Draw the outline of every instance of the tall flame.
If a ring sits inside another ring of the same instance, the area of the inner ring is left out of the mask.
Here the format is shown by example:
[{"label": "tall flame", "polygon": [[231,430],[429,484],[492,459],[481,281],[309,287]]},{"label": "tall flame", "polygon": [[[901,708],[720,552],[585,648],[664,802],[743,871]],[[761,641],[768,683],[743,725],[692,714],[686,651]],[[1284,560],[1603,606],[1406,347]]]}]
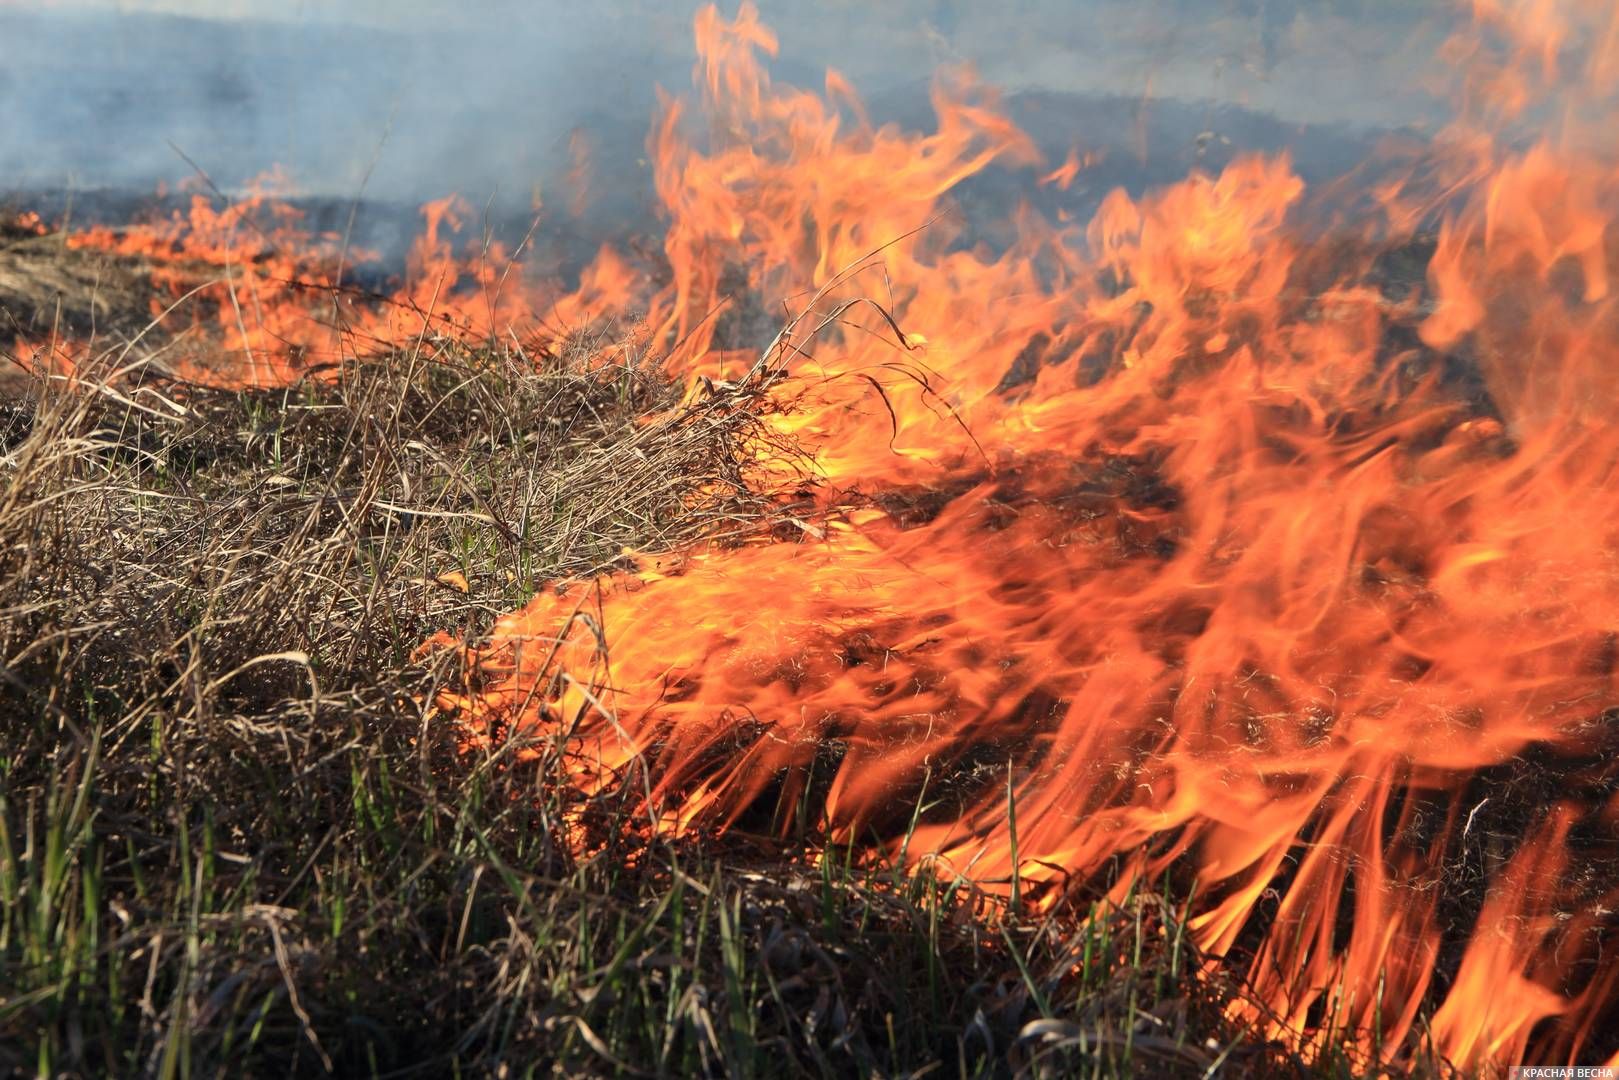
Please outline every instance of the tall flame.
[{"label": "tall flame", "polygon": [[[709,142],[702,150],[685,138],[687,105],[670,100],[652,139],[674,282],[651,305],[677,375],[735,375],[714,329],[728,265],[764,296],[814,296],[766,359],[785,374],[778,428],[814,451],[825,528],[799,540],[690,552],[673,567],[542,594],[467,652],[469,691],[440,700],[469,724],[567,736],[576,785],[598,791],[645,765],[654,817],[669,829],[767,820],[786,830],[816,790],[835,839],[898,842],[927,778],[944,778],[903,849],[985,882],[1069,890],[1123,866],[1121,889],[1190,865],[1202,884],[1192,930],[1211,955],[1246,955],[1255,1019],[1308,1050],[1345,1031],[1369,1054],[1406,1052],[1424,1001],[1439,1000],[1430,1035],[1461,1066],[1580,1055],[1616,993],[1597,947],[1614,886],[1569,873],[1572,832],[1612,836],[1619,580],[1619,430],[1607,421],[1619,351],[1609,286],[1619,182],[1612,160],[1563,140],[1511,151],[1480,135],[1480,117],[1523,115],[1535,84],[1556,78],[1562,30],[1544,2],[1525,12],[1481,4],[1480,23],[1507,30],[1466,57],[1477,100],[1426,167],[1378,193],[1388,246],[1443,212],[1427,297],[1390,295],[1377,259],[1316,242],[1299,224],[1307,190],[1286,158],[1249,157],[1138,199],[1115,191],[1083,232],[1019,211],[1004,251],[962,246],[947,210],[953,188],[991,165],[1035,166],[1039,155],[984,88],[957,74],[940,79],[932,135],[875,127],[835,72],[823,97],[775,87],[755,59],[777,45],[749,5],[730,23],[708,9],[696,24]],[[1530,808],[1516,852],[1479,855],[1492,778],[1529,753],[1566,763],[1571,785]],[[1467,858],[1493,865],[1470,908],[1446,882]]]}]

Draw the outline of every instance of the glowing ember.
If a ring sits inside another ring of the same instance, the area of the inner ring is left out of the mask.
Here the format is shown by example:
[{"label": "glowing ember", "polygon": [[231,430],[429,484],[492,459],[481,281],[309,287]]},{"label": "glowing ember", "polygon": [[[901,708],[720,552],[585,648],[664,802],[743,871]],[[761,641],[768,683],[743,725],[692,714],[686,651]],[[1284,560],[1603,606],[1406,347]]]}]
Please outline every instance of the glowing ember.
[{"label": "glowing ember", "polygon": [[[514,731],[565,740],[577,788],[602,792],[645,764],[650,818],[673,830],[758,822],[786,831],[805,810],[824,815],[834,838],[897,846],[928,787],[907,855],[1028,896],[1197,875],[1194,933],[1210,955],[1243,957],[1256,1024],[1310,1052],[1347,1035],[1366,1054],[1395,1058],[1428,1037],[1460,1065],[1582,1059],[1617,1011],[1619,970],[1599,950],[1619,897],[1586,863],[1615,852],[1619,633],[1619,430],[1608,417],[1619,376],[1619,323],[1610,291],[1619,172],[1594,120],[1619,76],[1619,23],[1604,4],[1477,4],[1477,31],[1451,48],[1466,77],[1463,119],[1394,182],[1391,166],[1315,198],[1284,158],[1248,158],[1137,199],[1115,191],[1084,230],[1020,210],[1004,250],[964,247],[948,213],[951,190],[994,164],[1064,188],[1095,159],[1079,148],[1053,169],[984,89],[962,75],[940,78],[932,135],[872,126],[846,81],[829,73],[824,96],[774,86],[756,60],[776,43],[749,6],[731,23],[709,8],[695,24],[708,144],[687,141],[689,104],[670,100],[652,138],[670,279],[656,292],[608,250],[571,297],[503,281],[505,255],[459,264],[441,235],[458,208],[435,204],[399,305],[344,314],[343,335],[391,343],[423,331],[423,312],[482,336],[645,306],[650,337],[694,395],[756,363],[714,347],[733,266],[756,295],[811,305],[767,353],[784,441],[813,451],[820,514],[798,536],[690,552],[663,568],[544,593],[465,649],[466,689],[438,702],[476,739]],[[265,282],[310,277],[309,243],[294,267],[207,239],[233,222],[205,218],[165,244],[257,283],[251,321],[229,294],[215,304],[227,338],[290,375],[311,339],[308,301],[277,306]],[[1556,134],[1527,147],[1487,134],[1535,112],[1554,89],[1565,95]],[[1396,295],[1383,255],[1415,250],[1438,220],[1425,290]],[[755,475],[767,485],[799,468],[763,440]],[[1357,214],[1351,243],[1327,242],[1304,223]],[[1521,789],[1534,762],[1559,785]],[[1429,1031],[1417,1030],[1423,1002],[1438,1003]]]}]

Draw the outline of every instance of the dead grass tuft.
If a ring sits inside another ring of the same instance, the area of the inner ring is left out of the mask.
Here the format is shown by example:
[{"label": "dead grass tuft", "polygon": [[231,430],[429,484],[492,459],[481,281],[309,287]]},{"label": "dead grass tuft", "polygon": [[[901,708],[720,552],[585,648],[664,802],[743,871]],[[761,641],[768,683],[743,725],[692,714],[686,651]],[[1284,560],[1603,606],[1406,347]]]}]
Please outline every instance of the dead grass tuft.
[{"label": "dead grass tuft", "polygon": [[64,233],[42,234],[30,229],[0,223],[0,336],[46,339],[54,333],[83,336],[98,332],[133,332],[148,318],[151,292],[147,277],[136,261],[69,247]]}]

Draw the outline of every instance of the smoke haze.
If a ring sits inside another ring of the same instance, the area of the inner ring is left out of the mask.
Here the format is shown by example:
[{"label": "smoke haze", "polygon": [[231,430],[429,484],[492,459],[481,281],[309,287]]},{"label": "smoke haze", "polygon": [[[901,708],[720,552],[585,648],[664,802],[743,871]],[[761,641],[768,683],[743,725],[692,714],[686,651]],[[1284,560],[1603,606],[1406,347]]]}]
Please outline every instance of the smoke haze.
[{"label": "smoke haze", "polygon": [[[473,5],[430,0],[277,3],[270,0],[73,0],[0,4],[0,91],[11,106],[0,136],[0,190],[35,193],[100,190],[143,192],[192,174],[192,161],[228,189],[278,165],[304,194],[413,203],[454,191],[477,203],[525,209],[539,190],[549,202],[582,153],[590,156],[589,194],[596,213],[623,214],[650,190],[642,147],[659,85],[680,93],[690,84],[692,3],[622,0],[602,5],[506,0]],[[1057,155],[1074,143],[1138,165],[1135,175],[1150,180],[1154,162],[1173,177],[1205,151],[1294,147],[1301,170],[1334,170],[1364,151],[1369,135],[1399,126],[1437,124],[1443,116],[1415,79],[1443,32],[1433,6],[1371,0],[1023,0],[998,6],[939,0],[870,4],[833,0],[811,6],[777,0],[760,5],[782,43],[771,73],[779,80],[819,88],[825,68],[836,67],[866,96],[876,118],[928,124],[926,83],[939,64],[967,63],[1012,95],[1019,120]]]}]

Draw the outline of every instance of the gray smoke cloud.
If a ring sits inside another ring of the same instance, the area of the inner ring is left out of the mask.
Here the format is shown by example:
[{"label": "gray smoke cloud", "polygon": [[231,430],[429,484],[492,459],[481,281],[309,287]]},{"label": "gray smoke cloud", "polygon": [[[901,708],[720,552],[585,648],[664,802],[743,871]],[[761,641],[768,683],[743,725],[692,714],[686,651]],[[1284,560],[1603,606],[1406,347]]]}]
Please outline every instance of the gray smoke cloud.
[{"label": "gray smoke cloud", "polygon": [[[526,204],[536,183],[551,190],[570,162],[570,135],[583,131],[596,158],[592,179],[602,206],[645,196],[649,181],[640,156],[658,84],[679,92],[690,85],[694,3],[617,0],[594,5],[538,0],[451,3],[446,0],[83,0],[49,3],[0,2],[0,93],[9,106],[0,133],[0,189],[40,192],[65,188],[145,190],[191,173],[176,146],[226,188],[279,164],[306,193],[350,198],[364,185],[368,198],[409,202],[457,191],[474,203]],[[1042,142],[1136,153],[1145,115],[1167,167],[1179,168],[1193,143],[1212,134],[1236,147],[1302,142],[1301,165],[1309,168],[1312,133],[1331,133],[1317,150],[1324,163],[1355,155],[1365,132],[1441,122],[1442,113],[1413,77],[1430,66],[1449,5],[1381,0],[1014,0],[993,4],[954,0],[827,0],[813,4],[765,0],[762,15],[782,39],[776,79],[818,88],[825,67],[837,67],[863,92],[877,114],[927,122],[925,84],[939,63],[973,63],[985,80],[1042,103],[1031,122]]]}]

